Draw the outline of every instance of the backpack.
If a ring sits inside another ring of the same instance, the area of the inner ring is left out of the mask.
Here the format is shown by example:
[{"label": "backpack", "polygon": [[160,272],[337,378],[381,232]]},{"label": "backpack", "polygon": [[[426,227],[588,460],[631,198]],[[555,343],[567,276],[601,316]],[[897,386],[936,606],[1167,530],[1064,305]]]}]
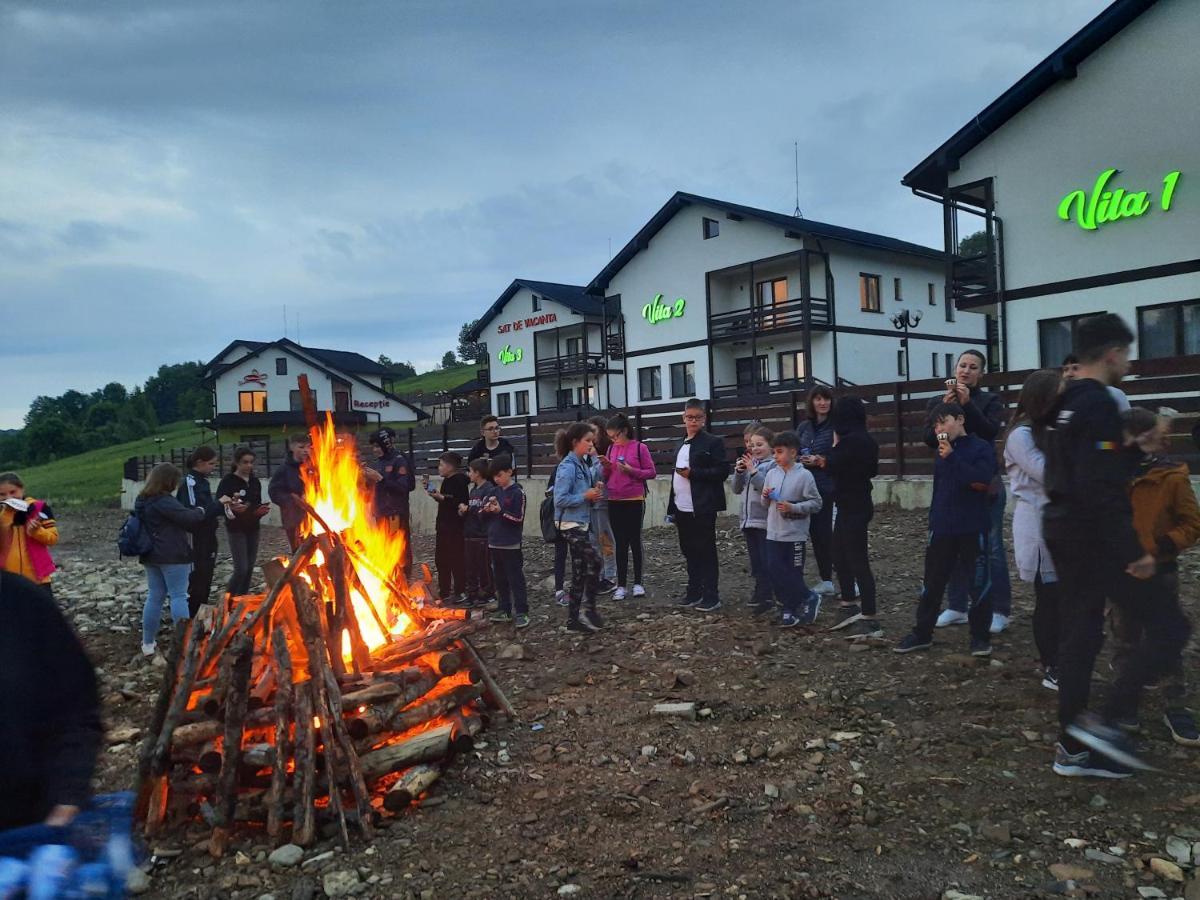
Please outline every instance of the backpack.
[{"label": "backpack", "polygon": [[556,474],[556,470],[551,475],[547,482],[546,495],[539,508],[540,527],[544,543],[554,544],[560,535],[557,526],[553,495],[553,490]]},{"label": "backpack", "polygon": [[154,546],[153,535],[147,525],[137,512],[131,512],[119,530],[116,543],[119,557],[139,557],[152,551]]}]

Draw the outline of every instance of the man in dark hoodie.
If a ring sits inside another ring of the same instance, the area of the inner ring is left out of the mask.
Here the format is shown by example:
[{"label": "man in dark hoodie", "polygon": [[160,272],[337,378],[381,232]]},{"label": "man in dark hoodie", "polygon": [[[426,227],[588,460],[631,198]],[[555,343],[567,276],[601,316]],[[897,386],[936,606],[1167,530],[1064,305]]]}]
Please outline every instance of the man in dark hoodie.
[{"label": "man in dark hoodie", "polygon": [[50,596],[22,576],[0,571],[0,615],[4,623],[0,635],[0,830],[35,824],[67,825],[88,801],[103,731],[95,672],[78,639]]},{"label": "man in dark hoodie", "polygon": [[410,523],[410,495],[416,485],[415,473],[409,460],[396,446],[396,433],[390,428],[384,427],[372,434],[369,439],[377,460],[372,468],[364,469],[363,474],[375,487],[374,516],[380,520],[387,519],[394,530],[403,530],[406,536],[403,565],[406,579],[411,578],[413,556]]},{"label": "man in dark hoodie", "polygon": [[1129,352],[1135,336],[1118,316],[1104,313],[1080,324],[1075,350],[1080,363],[1077,377],[1067,384],[1047,439],[1044,483],[1048,500],[1043,515],[1043,533],[1061,584],[1061,633],[1058,663],[1060,739],[1056,747],[1054,771],[1063,776],[1129,777],[1131,768],[1142,767],[1128,738],[1118,729],[1087,714],[1093,666],[1103,640],[1105,601],[1126,602],[1122,587],[1125,573],[1138,579],[1149,579],[1155,572],[1155,558],[1144,550],[1134,529],[1128,486],[1138,458],[1126,450],[1121,418],[1107,386],[1117,384],[1129,369]]},{"label": "man in dark hoodie", "polygon": [[269,481],[268,496],[279,508],[281,521],[286,533],[290,549],[294,552],[300,544],[299,528],[305,517],[305,513],[295,498],[304,496],[302,469],[311,451],[312,442],[309,433],[301,432],[290,436],[288,440],[288,455],[283,464],[275,469]]},{"label": "man in dark hoodie", "polygon": [[[209,602],[218,547],[217,528],[225,507],[213,498],[209,478],[217,464],[217,453],[211,446],[199,446],[190,454],[187,461],[188,470],[180,484],[176,498],[184,507],[203,510],[204,518],[192,529],[192,566],[188,587],[188,604],[191,617],[195,617],[201,606]],[[233,507],[235,513],[244,511],[245,507],[239,504]]]}]

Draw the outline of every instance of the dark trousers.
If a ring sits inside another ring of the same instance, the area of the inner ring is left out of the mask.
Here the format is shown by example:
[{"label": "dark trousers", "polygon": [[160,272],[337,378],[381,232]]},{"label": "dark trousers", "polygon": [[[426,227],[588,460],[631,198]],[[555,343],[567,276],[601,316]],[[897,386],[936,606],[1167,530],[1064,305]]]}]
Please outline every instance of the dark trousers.
[{"label": "dark trousers", "polygon": [[569,554],[569,546],[561,533],[556,536],[554,544],[554,583],[556,593],[563,590],[566,582],[566,571]]},{"label": "dark trousers", "polygon": [[1039,572],[1035,577],[1034,585],[1035,597],[1035,606],[1032,623],[1035,643],[1043,667],[1049,669],[1056,668],[1061,637],[1061,588],[1058,582],[1044,582]]},{"label": "dark trousers", "polygon": [[443,528],[436,530],[435,563],[438,577],[439,595],[444,601],[465,592],[465,566],[464,535],[461,528]]},{"label": "dark trousers", "polygon": [[967,581],[970,600],[969,626],[972,639],[988,641],[992,615],[990,571],[988,564],[988,534],[965,534],[948,536],[930,536],[925,555],[924,568],[924,582],[917,612],[914,634],[923,641],[931,640],[935,624],[947,585],[955,574]]},{"label": "dark trousers", "polygon": [[498,602],[498,611],[520,615],[528,614],[527,587],[523,569],[523,554],[521,548],[489,548],[492,564]]},{"label": "dark trousers", "polygon": [[686,598],[691,601],[702,600],[707,603],[719,602],[719,563],[715,537],[716,514],[678,511],[674,514],[681,552],[685,559],[688,580],[686,590]]},{"label": "dark trousers", "polygon": [[240,596],[249,593],[258,551],[260,532],[258,528],[248,531],[235,531],[227,530],[227,535],[233,567],[233,572],[227,584],[227,591],[234,596]]},{"label": "dark trousers", "polygon": [[290,550],[293,554],[299,546],[301,539],[299,533],[299,525],[289,527],[285,527],[285,532]]},{"label": "dark trousers", "polygon": [[766,567],[772,591],[779,606],[788,613],[796,614],[809,591],[804,581],[804,566],[806,554],[806,543],[773,541],[764,539]]},{"label": "dark trousers", "polygon": [[469,537],[464,539],[465,575],[465,592],[471,601],[483,601],[493,596],[493,586],[489,550],[486,538]]},{"label": "dark trousers", "polygon": [[[992,587],[992,610],[1008,617],[1011,613],[1011,584],[1004,542],[1004,514],[1006,503],[1006,490],[1001,486],[999,493],[992,497],[989,505],[991,528],[989,539],[989,575]],[[948,590],[947,607],[953,610],[961,612],[968,610],[968,580],[952,578]]]},{"label": "dark trousers", "polygon": [[746,543],[750,567],[750,573],[754,584],[752,600],[755,604],[770,603],[772,595],[772,588],[768,568],[766,544],[766,528],[743,528],[742,532]]},{"label": "dark trousers", "polygon": [[575,528],[559,532],[568,549],[572,566],[572,575],[569,596],[569,618],[573,621],[578,619],[580,607],[584,604],[589,611],[595,610],[598,585],[603,562],[588,533],[588,528]]},{"label": "dark trousers", "polygon": [[813,554],[821,581],[832,581],[834,570],[834,538],[833,534],[834,502],[830,493],[820,492],[823,503],[820,511],[810,516],[809,540],[812,546]]},{"label": "dark trousers", "polygon": [[1177,571],[1158,573],[1145,582],[1125,575],[1121,593],[1126,601],[1115,603],[1111,611],[1113,633],[1118,643],[1113,662],[1118,674],[1110,686],[1105,712],[1111,717],[1135,717],[1144,687],[1162,680],[1167,709],[1186,708],[1187,702],[1182,652],[1192,632],[1192,626],[1179,603]]},{"label": "dark trousers", "polygon": [[217,551],[217,544],[215,534],[210,538],[206,535],[195,535],[193,539],[193,567],[189,576],[188,589],[188,603],[190,617],[194,618],[201,605],[208,602],[211,590]]},{"label": "dark trousers", "polygon": [[856,597],[864,615],[871,619],[877,615],[876,585],[869,559],[868,532],[869,524],[873,517],[873,507],[863,511],[846,511],[838,508],[833,537],[834,564],[840,586],[842,603],[851,603]]},{"label": "dark trousers", "polygon": [[614,535],[617,577],[617,584],[622,587],[627,586],[628,555],[632,552],[634,573],[633,584],[642,584],[643,560],[642,530],[645,504],[643,500],[630,500],[614,501],[610,500],[608,508],[611,527]]}]

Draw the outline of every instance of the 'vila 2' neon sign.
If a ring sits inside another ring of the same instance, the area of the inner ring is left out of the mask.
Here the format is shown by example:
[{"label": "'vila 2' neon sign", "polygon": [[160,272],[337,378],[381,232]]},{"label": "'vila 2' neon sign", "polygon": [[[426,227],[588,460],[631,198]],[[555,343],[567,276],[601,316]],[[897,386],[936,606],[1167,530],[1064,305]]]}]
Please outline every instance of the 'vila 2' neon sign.
[{"label": "'vila 2' neon sign", "polygon": [[501,364],[505,365],[521,361],[523,357],[523,349],[518,347],[514,350],[508,344],[497,352],[498,358]]},{"label": "'vila 2' neon sign", "polygon": [[649,303],[642,308],[642,315],[652,325],[674,318],[681,318],[684,314],[686,306],[685,298],[678,298],[672,303],[663,303],[663,295],[660,293]]},{"label": "'vila 2' neon sign", "polygon": [[[1120,170],[1107,168],[1097,177],[1090,194],[1082,190],[1074,190],[1063,197],[1058,207],[1058,217],[1067,222],[1073,218],[1078,226],[1086,230],[1095,230],[1101,225],[1127,218],[1141,217],[1153,207],[1149,191],[1128,192],[1122,188],[1108,189],[1109,180]],[[1176,170],[1169,173],[1163,178],[1163,189],[1158,203],[1163,211],[1169,211],[1180,172]]]}]

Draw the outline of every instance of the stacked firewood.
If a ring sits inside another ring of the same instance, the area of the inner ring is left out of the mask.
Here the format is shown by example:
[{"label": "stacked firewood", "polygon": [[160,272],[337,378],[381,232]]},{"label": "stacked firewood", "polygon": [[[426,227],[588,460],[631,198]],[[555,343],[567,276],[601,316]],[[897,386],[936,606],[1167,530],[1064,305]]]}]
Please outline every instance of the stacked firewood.
[{"label": "stacked firewood", "polygon": [[373,603],[366,603],[388,640],[369,650],[359,629],[348,589],[363,589],[350,562],[355,551],[329,531],[308,537],[287,562],[267,566],[269,593],[227,599],[214,617],[176,624],[163,682],[139,758],[138,816],[149,836],[182,822],[202,820],[212,827],[211,853],[222,855],[237,824],[254,823],[274,841],[310,845],[323,825],[334,822],[344,844],[349,841],[348,822],[369,838],[379,815],[406,809],[428,790],[453,754],[470,748],[492,709],[512,716],[512,709],[467,638],[481,624],[463,611],[438,608],[429,602],[428,575],[413,590],[374,572],[389,588],[389,602],[413,624],[404,635],[392,635]]}]

